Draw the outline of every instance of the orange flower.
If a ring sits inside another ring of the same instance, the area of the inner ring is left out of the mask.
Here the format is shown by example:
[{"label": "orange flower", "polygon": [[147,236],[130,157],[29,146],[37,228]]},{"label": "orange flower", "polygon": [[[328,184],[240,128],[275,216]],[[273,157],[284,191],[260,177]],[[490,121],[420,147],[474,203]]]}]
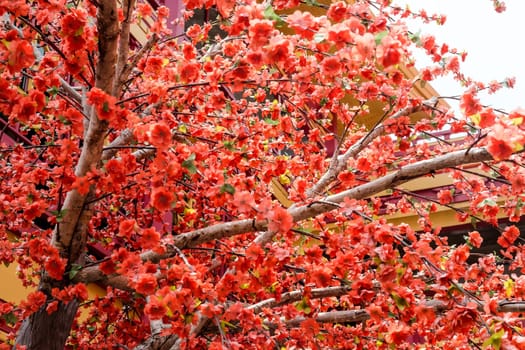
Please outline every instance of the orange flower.
[{"label": "orange flower", "polygon": [[86,175],[82,177],[76,177],[76,178],[72,186],[72,188],[77,190],[79,194],[84,195],[86,195],[89,191],[90,185],[89,180]]},{"label": "orange flower", "polygon": [[340,22],[347,17],[349,13],[348,9],[348,5],[344,2],[342,1],[338,1],[340,2],[332,3],[327,13],[328,18],[336,22]]},{"label": "orange flower", "polygon": [[150,274],[142,274],[138,276],[135,286],[136,291],[141,294],[146,295],[152,295],[155,291],[157,287],[157,281],[154,275]]},{"label": "orange flower", "polygon": [[233,204],[238,208],[239,212],[244,213],[251,212],[254,205],[253,195],[247,191],[236,191],[234,194]]},{"label": "orange flower", "polygon": [[145,249],[151,249],[156,248],[159,244],[160,240],[160,236],[159,232],[157,232],[155,228],[151,227],[151,228],[144,229],[142,232],[141,239],[140,244],[141,242],[141,247]]},{"label": "orange flower", "polygon": [[483,241],[483,239],[478,231],[473,231],[469,233],[469,241],[471,245],[477,248],[479,248],[480,247]]},{"label": "orange flower", "polygon": [[516,226],[512,225],[505,228],[505,229],[501,235],[497,240],[497,243],[504,248],[507,248],[511,246],[520,235],[520,231]]},{"label": "orange flower", "polygon": [[477,99],[473,93],[465,93],[461,98],[460,103],[460,107],[463,111],[466,116],[470,116],[475,114],[481,111],[482,107],[480,103],[479,99]]},{"label": "orange flower", "polygon": [[119,230],[117,236],[122,237],[130,238],[132,233],[135,231],[136,222],[133,218],[128,220],[122,220],[119,224]]},{"label": "orange flower", "polygon": [[66,264],[65,263],[65,259],[63,259],[59,257],[57,252],[57,254],[49,257],[48,258],[44,264],[44,267],[48,274],[53,278],[57,280],[61,280],[65,271]]},{"label": "orange flower", "polygon": [[171,137],[172,137],[170,128],[165,122],[160,122],[155,124],[150,128],[149,137],[149,142],[154,146],[162,150],[168,148],[171,142]]},{"label": "orange flower", "polygon": [[268,43],[269,39],[274,31],[273,22],[269,20],[265,20],[253,19],[250,23],[249,35],[251,39],[251,45],[255,48],[260,47]]},{"label": "orange flower", "polygon": [[174,197],[173,193],[170,192],[164,188],[156,188],[152,193],[151,198],[152,196],[152,203],[153,207],[162,212],[163,212],[167,211],[171,209],[171,206],[175,198]]},{"label": "orange flower", "polygon": [[144,311],[148,316],[151,320],[155,320],[162,319],[162,317],[166,315],[167,311],[166,307],[161,302],[161,301],[154,297],[152,297],[144,309]]},{"label": "orange flower", "polygon": [[339,74],[342,67],[342,65],[339,58],[334,56],[324,59],[322,62],[321,72],[326,75],[329,76],[335,76]]},{"label": "orange flower", "polygon": [[267,58],[270,63],[275,63],[279,62],[284,61],[289,57],[290,53],[290,43],[287,39],[281,38],[282,39],[272,40],[267,53]]},{"label": "orange flower", "polygon": [[437,195],[437,196],[439,200],[440,204],[448,204],[452,202],[453,198],[452,192],[449,190],[440,190]]},{"label": "orange flower", "polygon": [[16,40],[9,43],[8,68],[11,74],[18,72],[24,68],[31,66],[33,63],[35,58],[34,55],[33,48],[30,43],[24,40]]},{"label": "orange flower", "polygon": [[275,232],[287,233],[293,226],[293,218],[285,208],[279,207],[275,207],[269,213],[269,217],[268,230]]},{"label": "orange flower", "polygon": [[508,140],[495,138],[489,135],[489,140],[487,150],[492,156],[495,160],[501,160],[506,159],[511,156],[513,152],[513,148],[509,145]]},{"label": "orange flower", "polygon": [[188,83],[193,82],[199,79],[200,74],[201,66],[198,62],[194,61],[182,65],[180,69],[180,77],[183,82]]}]

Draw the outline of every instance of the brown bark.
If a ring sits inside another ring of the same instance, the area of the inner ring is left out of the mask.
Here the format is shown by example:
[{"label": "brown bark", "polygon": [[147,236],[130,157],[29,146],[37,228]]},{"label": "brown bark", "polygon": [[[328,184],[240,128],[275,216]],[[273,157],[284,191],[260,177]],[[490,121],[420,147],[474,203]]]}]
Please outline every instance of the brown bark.
[{"label": "brown bark", "polygon": [[[52,288],[62,288],[71,283],[67,278],[56,281],[43,271],[39,288],[47,297],[47,302],[35,313],[25,320],[20,329],[17,336],[16,345],[25,345],[27,350],[54,349],[59,350],[63,349],[69,335],[79,304],[76,300],[67,304],[59,303],[58,308],[54,313],[50,314],[46,311],[46,304],[52,301],[51,292]],[[86,203],[89,195],[82,195],[74,190],[68,193],[61,209],[64,214],[63,220],[58,224],[53,233],[52,243],[58,250],[61,257],[67,259],[68,268],[75,264],[82,264],[86,249],[87,233],[88,224],[92,216],[92,205]],[[95,85],[106,92],[111,94],[115,77],[115,66],[117,59],[117,51],[119,31],[119,26],[116,0],[103,0],[98,3],[97,22],[97,27],[99,35],[99,58],[96,69],[96,80]],[[86,131],[82,150],[75,171],[76,176],[83,176],[100,162],[108,126],[107,122],[100,120],[92,108],[88,129]]]},{"label": "brown bark", "polygon": [[26,346],[26,349],[55,350],[63,350],[66,341],[70,334],[71,326],[77,312],[79,303],[75,300],[67,304],[60,303],[56,312],[48,314],[44,307],[33,314],[23,323],[18,333],[17,344]]}]

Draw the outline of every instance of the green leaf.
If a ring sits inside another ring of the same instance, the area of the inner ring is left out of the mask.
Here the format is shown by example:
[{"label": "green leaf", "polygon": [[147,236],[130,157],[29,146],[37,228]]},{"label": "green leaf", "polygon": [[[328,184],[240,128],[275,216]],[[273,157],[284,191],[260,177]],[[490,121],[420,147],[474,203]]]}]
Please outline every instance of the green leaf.
[{"label": "green leaf", "polygon": [[66,213],[66,209],[58,211],[59,210],[54,210],[50,211],[51,214],[55,216],[56,221],[60,223],[63,219]]},{"label": "green leaf", "polygon": [[418,46],[421,46],[421,30],[420,30],[416,33],[408,33],[408,36],[410,40]]},{"label": "green leaf", "polygon": [[269,5],[265,8],[264,13],[264,17],[267,19],[275,21],[278,23],[284,23],[284,21],[280,16],[276,14],[272,6],[270,5]]},{"label": "green leaf", "polygon": [[303,298],[300,302],[296,303],[296,305],[295,306],[298,311],[302,311],[306,314],[310,314],[312,312],[311,308],[309,304],[305,298]]},{"label": "green leaf", "polygon": [[46,92],[53,97],[57,95],[60,91],[58,87],[54,86],[50,88],[46,90]]},{"label": "green leaf", "polygon": [[82,268],[82,266],[78,264],[72,264],[71,268],[69,272],[69,278],[70,280],[74,279],[74,278]]},{"label": "green leaf", "polygon": [[9,312],[9,313],[2,315],[2,317],[8,325],[14,325],[18,322],[18,318],[17,317],[13,312]]},{"label": "green leaf", "polygon": [[486,349],[487,347],[492,346],[495,350],[499,350],[502,344],[502,338],[504,334],[504,330],[502,328],[501,330],[497,332],[492,334],[488,339],[483,342],[482,349]]},{"label": "green leaf", "polygon": [[382,39],[387,36],[389,32],[385,30],[381,32],[376,35],[375,40],[376,45],[382,44],[381,43]]},{"label": "green leaf", "polygon": [[103,104],[103,108],[102,108],[104,112],[108,113],[110,111],[110,107],[108,102],[106,100]]},{"label": "green leaf", "polygon": [[221,195],[223,193],[228,193],[232,195],[235,193],[235,188],[230,184],[226,183],[221,186],[220,191]]},{"label": "green leaf", "polygon": [[409,304],[406,299],[394,292],[392,292],[391,295],[392,298],[395,302],[400,311],[403,311],[407,306],[408,308]]},{"label": "green leaf", "polygon": [[187,169],[190,174],[195,174],[197,171],[197,169],[195,165],[195,157],[196,157],[194,153],[192,153],[187,159],[182,162],[182,166]]},{"label": "green leaf", "polygon": [[486,198],[477,205],[478,208],[481,208],[485,206],[489,206],[494,207],[499,205],[494,200],[490,198]]},{"label": "green leaf", "polygon": [[234,145],[235,145],[234,141],[224,141],[223,144],[226,149],[230,151],[235,151],[235,149]]},{"label": "green leaf", "polygon": [[265,118],[264,121],[265,122],[270,125],[277,125],[279,124],[279,120],[274,120],[270,118]]}]

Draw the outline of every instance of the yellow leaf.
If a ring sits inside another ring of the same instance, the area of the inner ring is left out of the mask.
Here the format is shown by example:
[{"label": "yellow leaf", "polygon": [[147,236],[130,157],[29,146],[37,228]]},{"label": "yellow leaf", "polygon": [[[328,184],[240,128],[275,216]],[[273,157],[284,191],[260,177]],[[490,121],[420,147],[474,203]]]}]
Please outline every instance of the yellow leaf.
[{"label": "yellow leaf", "polygon": [[508,298],[510,298],[513,294],[514,284],[515,284],[513,280],[510,278],[509,278],[505,281],[504,282],[504,287],[507,299]]},{"label": "yellow leaf", "polygon": [[470,118],[472,122],[476,125],[479,125],[481,118],[480,113],[477,113],[472,115],[471,114]]}]

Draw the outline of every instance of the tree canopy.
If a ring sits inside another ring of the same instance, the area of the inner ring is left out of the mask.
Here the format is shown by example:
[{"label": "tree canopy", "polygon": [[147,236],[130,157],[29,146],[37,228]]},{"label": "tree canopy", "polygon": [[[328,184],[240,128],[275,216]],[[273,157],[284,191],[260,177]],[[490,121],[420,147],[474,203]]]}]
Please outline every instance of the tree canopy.
[{"label": "tree canopy", "polygon": [[[168,9],[130,0],[65,1],[0,0],[0,36],[0,261],[18,266],[19,279],[32,292],[19,304],[0,302],[0,324],[12,329],[3,348],[52,349],[299,349],[392,349],[421,347],[447,349],[524,349],[523,322],[525,279],[521,274],[525,253],[517,224],[524,211],[525,174],[522,151],[525,140],[524,111],[507,112],[485,106],[477,94],[513,86],[513,79],[483,83],[463,74],[460,66],[466,55],[432,36],[408,31],[405,21],[410,18],[444,24],[445,16],[402,8],[387,0],[364,0],[318,3],[314,1],[184,1],[187,19],[194,10],[216,8],[218,17],[192,22],[183,35],[172,34]],[[450,74],[465,85],[465,94],[451,97],[460,101],[460,111],[450,110],[444,98],[418,94],[434,78]],[[472,223],[459,244],[449,244],[440,227],[432,222],[432,213],[445,208],[461,223]],[[449,183],[431,196],[411,192],[406,182],[448,173]],[[497,233],[497,252],[476,254],[486,238],[475,225],[489,225]],[[434,64],[414,73],[413,50],[425,51]],[[387,218],[408,213],[418,217],[417,227]],[[139,43],[132,35],[138,26],[147,27],[147,40]],[[89,285],[101,286],[103,293],[89,296]],[[497,11],[505,10],[503,2],[493,1]]]}]

